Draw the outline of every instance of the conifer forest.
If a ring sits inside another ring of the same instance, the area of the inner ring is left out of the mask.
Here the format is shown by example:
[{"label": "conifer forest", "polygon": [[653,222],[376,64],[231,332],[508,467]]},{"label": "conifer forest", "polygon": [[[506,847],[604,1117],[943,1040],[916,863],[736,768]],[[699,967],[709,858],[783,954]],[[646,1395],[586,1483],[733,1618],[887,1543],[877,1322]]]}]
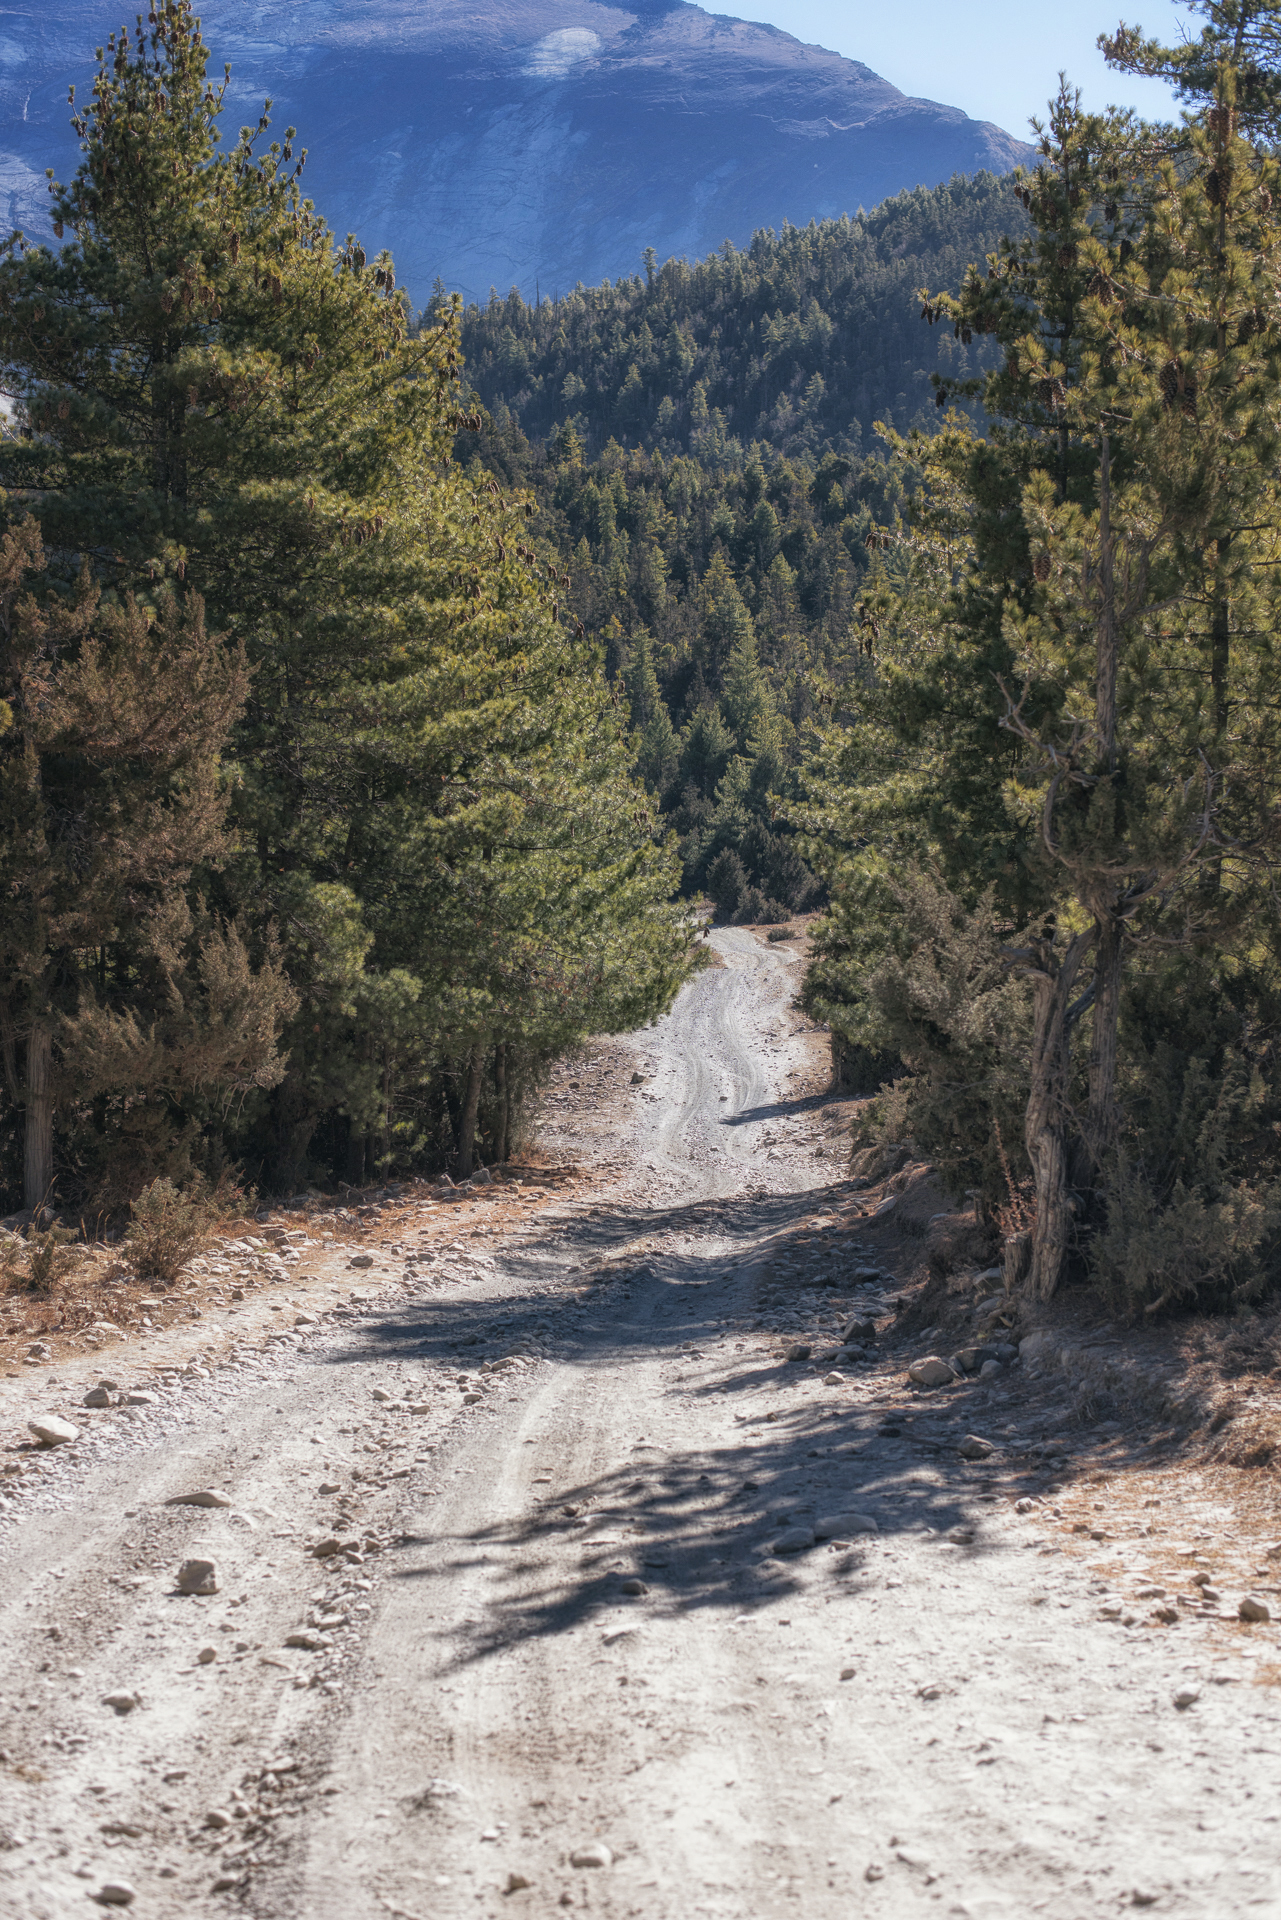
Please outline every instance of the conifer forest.
[{"label": "conifer forest", "polygon": [[1164,77],[1183,106],[1174,123],[1086,109],[1065,81],[1044,112],[1035,164],[1002,181],[981,173],[688,261],[643,256],[630,276],[531,304],[515,291],[466,308],[442,283],[419,311],[387,254],[371,257],[312,205],[293,129],[231,125],[221,64],[185,0],[168,0],[103,47],[89,97],[73,99],[80,168],[50,188],[56,245],[13,235],[0,250],[0,357],[9,404],[0,445],[0,1189],[6,1209],[124,1219],[155,1184],[194,1203],[504,1163],[524,1140],[530,1099],[569,1048],[654,1021],[705,959],[699,916],[756,927],[817,915],[802,1004],[830,1033],[841,1083],[865,1098],[851,1149],[908,1142],[1003,1235],[1008,1281],[1043,1302],[1069,1279],[1099,1287],[1123,1317],[1259,1300],[1281,1264],[1280,704],[1281,8],[1272,0],[1203,0],[1189,39],[1167,47],[1123,26],[1104,45],[1115,73]]}]

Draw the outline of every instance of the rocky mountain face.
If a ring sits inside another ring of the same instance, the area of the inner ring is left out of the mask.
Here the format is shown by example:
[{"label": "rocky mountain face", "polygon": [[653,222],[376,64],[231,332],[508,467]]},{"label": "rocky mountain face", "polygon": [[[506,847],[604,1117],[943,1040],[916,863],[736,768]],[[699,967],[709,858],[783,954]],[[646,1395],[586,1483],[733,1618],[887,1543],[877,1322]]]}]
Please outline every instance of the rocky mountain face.
[{"label": "rocky mountain face", "polygon": [[[368,251],[390,246],[411,293],[422,302],[437,275],[473,299],[516,284],[529,296],[637,271],[643,250],[699,257],[729,238],[741,246],[756,228],[855,211],[901,189],[984,168],[1003,173],[1030,153],[1022,142],[953,108],[906,96],[861,64],[773,30],[675,0],[209,0],[200,8],[213,71],[231,62],[230,121],[256,121],[264,94],[272,96],[274,129],[293,123],[310,155],[305,185],[337,231],[356,230]],[[38,9],[0,13],[0,211],[34,237],[47,235],[46,165],[65,178],[77,159],[66,108],[69,82],[86,96],[95,48],[128,12],[112,0],[44,0]]]}]

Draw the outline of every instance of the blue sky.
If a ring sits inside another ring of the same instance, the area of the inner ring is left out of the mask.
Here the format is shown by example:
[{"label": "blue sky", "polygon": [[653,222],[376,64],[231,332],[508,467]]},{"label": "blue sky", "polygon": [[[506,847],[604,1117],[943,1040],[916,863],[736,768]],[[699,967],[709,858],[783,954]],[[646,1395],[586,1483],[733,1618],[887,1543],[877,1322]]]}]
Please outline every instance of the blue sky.
[{"label": "blue sky", "polygon": [[1132,81],[1110,72],[1094,47],[1099,32],[1114,30],[1119,17],[1171,42],[1200,27],[1197,15],[1163,0],[1052,0],[985,0],[965,7],[954,0],[882,0],[876,5],[825,0],[701,0],[709,9],[772,23],[801,38],[860,60],[908,93],[959,106],[975,118],[993,121],[1020,137],[1026,137],[1028,115],[1041,112],[1062,67],[1082,91],[1086,105],[1125,104],[1153,116],[1172,115],[1170,95],[1156,83]]}]

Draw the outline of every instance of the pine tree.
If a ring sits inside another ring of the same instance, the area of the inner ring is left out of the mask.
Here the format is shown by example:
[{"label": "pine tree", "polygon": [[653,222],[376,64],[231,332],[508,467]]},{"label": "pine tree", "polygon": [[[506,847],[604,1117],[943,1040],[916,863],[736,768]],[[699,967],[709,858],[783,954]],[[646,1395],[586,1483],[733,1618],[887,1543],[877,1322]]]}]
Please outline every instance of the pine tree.
[{"label": "pine tree", "polygon": [[[357,1170],[422,1147],[432,1077],[465,1081],[459,1115],[465,1160],[482,1065],[497,1044],[556,1049],[581,1019],[625,1019],[638,1003],[654,1011],[682,978],[689,933],[667,902],[676,870],[635,784],[595,650],[567,612],[568,577],[530,543],[531,502],[454,459],[455,435],[482,423],[459,404],[456,309],[415,330],[388,257],[369,262],[354,236],[339,244],[301,194],[291,135],[260,150],[267,114],[225,155],[217,147],[223,93],[205,82],[207,51],[186,0],[168,0],[139,34],[112,37],[80,124],[84,158],[73,182],[54,191],[57,221],[72,237],[59,254],[13,241],[0,261],[0,348],[18,371],[33,438],[0,446],[0,478],[28,490],[52,550],[90,554],[99,581],[142,605],[175,579],[202,592],[212,623],[252,666],[250,698],[236,735],[238,856],[211,884],[210,904],[279,928],[301,1006],[287,1033],[288,1074],[269,1100],[245,1103],[239,1145],[270,1178],[299,1180],[322,1117]],[[636,974],[623,981],[618,958],[630,940]]]},{"label": "pine tree", "polygon": [[[1248,916],[1275,840],[1266,770],[1275,752],[1270,696],[1276,399],[1281,341],[1268,291],[1276,282],[1275,163],[1235,134],[1236,71],[1226,56],[1217,68],[1216,97],[1180,136],[1141,129],[1126,115],[1086,116],[1066,86],[1053,104],[1037,170],[1021,186],[1032,230],[970,275],[959,297],[927,300],[927,318],[951,317],[959,340],[995,334],[1003,356],[984,393],[999,430],[984,444],[955,427],[925,462],[938,496],[916,516],[940,553],[958,528],[959,586],[935,572],[934,621],[926,565],[924,602],[893,641],[873,707],[903,763],[930,746],[906,782],[925,843],[969,889],[1004,847],[1004,900],[1023,925],[1013,954],[1035,990],[1025,1144],[1038,1195],[1029,1284],[1043,1298],[1055,1288],[1074,1229],[1071,1186],[1092,1191],[1095,1221],[1105,1206],[1118,1148],[1117,1053],[1123,974],[1139,943],[1184,946],[1230,937]],[[1073,1121],[1073,1033],[1090,1031],[1086,1115]]]},{"label": "pine tree", "polygon": [[294,999],[270,953],[255,968],[240,930],[211,916],[189,888],[195,870],[212,871],[231,855],[220,757],[247,694],[245,657],[206,633],[200,597],[163,594],[153,614],[132,601],[107,606],[85,569],[69,601],[49,591],[39,530],[29,515],[0,534],[0,682],[14,721],[0,738],[0,887],[8,904],[0,922],[0,1033],[9,1099],[24,1112],[24,1204],[33,1210],[48,1200],[55,1181],[55,1115],[59,1115],[63,1154],[107,1203],[131,1197],[153,1173],[187,1169],[202,1106],[275,1084],[283,1070],[275,1044]]}]

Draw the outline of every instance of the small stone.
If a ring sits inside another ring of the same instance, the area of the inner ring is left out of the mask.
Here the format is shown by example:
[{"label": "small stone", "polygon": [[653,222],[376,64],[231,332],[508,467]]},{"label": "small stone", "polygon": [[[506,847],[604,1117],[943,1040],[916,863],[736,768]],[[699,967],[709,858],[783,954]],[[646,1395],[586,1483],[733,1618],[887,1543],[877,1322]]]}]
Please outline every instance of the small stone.
[{"label": "small stone", "polygon": [[382,1403],[388,1403],[397,1397],[391,1392],[385,1389],[376,1387],[372,1391],[372,1398],[376,1401]]},{"label": "small stone", "polygon": [[474,1186],[487,1186],[493,1183],[493,1177],[488,1167],[482,1166],[476,1169],[471,1177],[470,1184]]},{"label": "small stone", "polygon": [[864,1872],[864,1878],[866,1882],[877,1882],[884,1878],[885,1870],[883,1866],[877,1863],[869,1863]]},{"label": "small stone", "polygon": [[845,1384],[846,1376],[838,1371],[834,1370],[823,1376],[823,1385],[835,1387]]},{"label": "small stone", "polygon": [[79,1429],[69,1421],[57,1415],[44,1415],[28,1422],[29,1428],[43,1447],[55,1447],[74,1441],[79,1435]]},{"label": "small stone", "polygon": [[1199,1688],[1185,1686],[1176,1691],[1173,1696],[1173,1703],[1176,1709],[1185,1711],[1197,1703],[1201,1697]]},{"label": "small stone", "polygon": [[1015,1512],[1021,1514],[1028,1514],[1038,1511],[1040,1503],[1036,1499],[1029,1497],[1022,1497],[1015,1504]]},{"label": "small stone", "polygon": [[633,1087],[645,1084],[646,1076],[638,1072],[634,1072],[631,1077],[630,1083]]},{"label": "small stone", "polygon": [[817,1540],[849,1538],[858,1535],[879,1532],[879,1524],[875,1517],[865,1513],[854,1511],[845,1511],[820,1517],[815,1523],[814,1535]]},{"label": "small stone", "polygon": [[874,1319],[857,1317],[850,1320],[843,1329],[842,1342],[847,1345],[873,1342],[876,1337],[876,1327]]},{"label": "small stone", "polygon": [[638,1578],[627,1578],[620,1582],[619,1592],[630,1597],[638,1597],[647,1594],[649,1589],[646,1583]]},{"label": "small stone", "polygon": [[1151,1618],[1162,1625],[1170,1625],[1177,1624],[1179,1616],[1177,1607],[1167,1602],[1162,1602],[1152,1609]]},{"label": "small stone", "polygon": [[296,1316],[294,1324],[296,1328],[310,1328],[320,1324],[317,1316],[303,1313]]},{"label": "small stone", "polygon": [[158,1404],[158,1396],[154,1393],[143,1390],[130,1390],[125,1397],[125,1405],[136,1406],[152,1406]]},{"label": "small stone", "polygon": [[180,1594],[190,1596],[209,1595],[218,1592],[218,1582],[216,1564],[210,1559],[192,1558],[183,1562],[179,1569],[177,1577],[177,1589]]},{"label": "small stone", "polygon": [[130,1883],[122,1880],[105,1881],[93,1897],[100,1904],[106,1906],[130,1906],[137,1897],[136,1890]]},{"label": "small stone", "polygon": [[841,1669],[839,1677],[842,1682],[848,1681],[857,1677],[857,1669],[852,1666],[847,1666]]},{"label": "small stone", "polygon": [[481,1401],[484,1397],[483,1393],[478,1390],[469,1390],[462,1393],[462,1402],[464,1405],[475,1404]]},{"label": "small stone", "polygon": [[973,1527],[959,1525],[947,1530],[946,1539],[950,1542],[960,1545],[967,1545],[973,1543],[975,1536],[975,1531]]},{"label": "small stone", "polygon": [[987,1459],[996,1452],[995,1444],[977,1435],[966,1435],[957,1450],[962,1458],[971,1461]]},{"label": "small stone", "polygon": [[812,1353],[812,1347],[810,1343],[804,1342],[793,1342],[785,1348],[785,1359],[790,1363],[801,1363],[809,1360]]},{"label": "small stone", "polygon": [[208,1828],[220,1831],[231,1827],[233,1823],[233,1816],[231,1812],[223,1808],[211,1808],[204,1817],[204,1825]]},{"label": "small stone", "polygon": [[105,1387],[97,1386],[90,1390],[84,1397],[82,1405],[88,1408],[104,1408],[111,1406],[111,1397],[109,1392]]},{"label": "small stone", "polygon": [[1056,1346],[1056,1336],[1045,1329],[1031,1333],[1018,1342],[1018,1355],[1024,1362],[1045,1359]]},{"label": "small stone", "polygon": [[981,1365],[985,1356],[983,1348],[978,1347],[971,1347],[961,1350],[951,1358],[953,1363],[966,1373],[975,1373]]},{"label": "small stone", "polygon": [[299,1629],[287,1635],[283,1644],[288,1648],[317,1652],[326,1649],[331,1643],[326,1635],[312,1629]]},{"label": "small stone", "polygon": [[815,1544],[815,1532],[810,1528],[802,1526],[795,1526],[785,1530],[777,1536],[773,1543],[773,1551],[777,1554],[790,1554],[805,1551]]},{"label": "small stone", "polygon": [[316,1543],[311,1550],[312,1555],[319,1559],[330,1558],[351,1550],[357,1543],[344,1541],[335,1536],[329,1536]]},{"label": "small stone", "polygon": [[603,1843],[597,1842],[574,1850],[569,1858],[571,1866],[582,1869],[601,1869],[610,1867],[613,1863],[612,1851]]},{"label": "small stone", "polygon": [[518,1891],[528,1889],[532,1883],[526,1876],[514,1870],[509,1872],[504,1889],[504,1893],[509,1895]]},{"label": "small stone", "polygon": [[136,1693],[127,1693],[119,1690],[102,1697],[102,1703],[110,1707],[121,1717],[125,1716],[140,1704],[139,1697]]},{"label": "small stone", "polygon": [[368,1269],[374,1265],[373,1255],[361,1253],[352,1257],[348,1263],[349,1268],[356,1269]]},{"label": "small stone", "polygon": [[331,1496],[341,1492],[341,1484],[332,1482],[324,1482],[320,1484],[319,1492],[321,1496]]},{"label": "small stone", "polygon": [[908,1379],[915,1384],[931,1390],[953,1382],[956,1377],[950,1365],[939,1356],[927,1356],[912,1364],[908,1370]]},{"label": "small stone", "polygon": [[214,1663],[218,1658],[218,1650],[216,1646],[206,1645],[199,1650],[196,1656],[197,1662],[202,1665],[208,1665]]},{"label": "small stone", "polygon": [[1001,1369],[1000,1362],[993,1358],[985,1360],[979,1370],[979,1379],[989,1379],[1000,1373]]},{"label": "small stone", "polygon": [[1268,1605],[1255,1595],[1247,1594],[1240,1601],[1237,1611],[1239,1620],[1249,1623],[1265,1623],[1270,1621],[1271,1615]]},{"label": "small stone", "polygon": [[210,1509],[221,1509],[230,1508],[233,1503],[230,1495],[222,1491],[211,1489],[204,1489],[173,1497],[166,1501],[166,1506],[189,1506]]}]

